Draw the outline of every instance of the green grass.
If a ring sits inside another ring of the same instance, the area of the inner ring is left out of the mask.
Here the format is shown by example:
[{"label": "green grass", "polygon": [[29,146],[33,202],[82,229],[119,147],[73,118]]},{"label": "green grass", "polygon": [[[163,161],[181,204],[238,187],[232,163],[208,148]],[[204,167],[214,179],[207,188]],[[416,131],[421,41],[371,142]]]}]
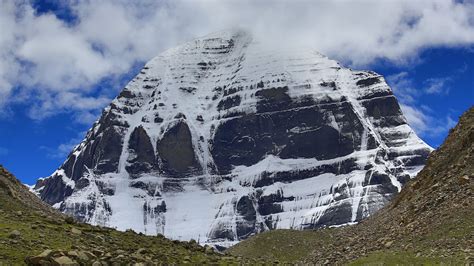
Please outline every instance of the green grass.
[{"label": "green grass", "polygon": [[[398,239],[398,243],[406,244],[411,243],[412,247],[407,250],[401,249],[400,245],[390,248],[372,252],[347,263],[351,265],[466,265],[466,253],[460,250],[452,252],[444,249],[452,244],[463,239],[469,238],[473,232],[473,217],[467,212],[460,211],[454,216],[447,218],[423,236],[419,237]],[[313,253],[322,246],[331,248],[332,245],[341,245],[337,238],[341,230],[346,230],[343,228],[328,229],[311,231],[277,230],[259,234],[231,248],[227,252],[233,255],[248,258],[258,258],[269,261],[276,261],[286,263],[297,263],[302,262],[309,258],[317,256]],[[434,243],[438,243],[439,247],[433,247]]]},{"label": "green grass", "polygon": [[374,252],[365,257],[360,258],[348,264],[353,266],[366,265],[368,266],[373,265],[385,265],[389,266],[402,265],[465,265],[466,261],[462,255],[458,255],[445,258],[435,257],[430,257],[416,256],[416,254],[408,252]]},{"label": "green grass", "polygon": [[308,256],[313,250],[311,247],[326,244],[331,240],[331,229],[328,230],[310,231],[282,230],[276,230],[262,233],[245,241],[243,245],[237,245],[229,249],[227,253],[248,258],[259,258],[267,261],[290,262],[296,262],[301,260]]}]

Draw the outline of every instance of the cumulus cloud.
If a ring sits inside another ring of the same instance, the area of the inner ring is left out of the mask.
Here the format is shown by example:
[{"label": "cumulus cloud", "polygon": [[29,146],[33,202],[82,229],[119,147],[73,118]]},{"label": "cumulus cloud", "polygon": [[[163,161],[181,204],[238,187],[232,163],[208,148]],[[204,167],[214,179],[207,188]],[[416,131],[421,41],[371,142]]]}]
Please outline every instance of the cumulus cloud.
[{"label": "cumulus cloud", "polygon": [[[97,86],[104,78],[118,77],[128,72],[135,63],[146,61],[168,48],[187,40],[221,29],[237,27],[249,30],[258,38],[269,45],[294,45],[311,47],[331,57],[353,66],[370,68],[370,64],[382,58],[400,64],[415,60],[420,49],[441,46],[461,46],[474,44],[474,3],[467,1],[432,0],[370,1],[266,1],[235,0],[221,1],[213,0],[191,1],[141,1],[105,0],[101,1],[79,1],[61,2],[74,17],[72,21],[63,21],[52,13],[38,14],[28,1],[0,1],[0,100],[0,110],[5,110],[10,103],[33,102],[28,112],[32,118],[40,119],[62,112],[75,112],[78,121],[87,122],[107,103],[118,88],[110,88],[109,92],[97,92]],[[435,93],[440,89],[434,81],[429,90]]]},{"label": "cumulus cloud", "polygon": [[400,106],[408,122],[413,129],[417,132],[423,134],[427,131],[428,131],[429,127],[430,120],[432,120],[429,116],[423,113],[423,111],[413,106],[408,105],[404,104],[400,104]]},{"label": "cumulus cloud", "polygon": [[407,72],[402,72],[387,77],[387,81],[392,88],[395,94],[399,100],[402,111],[410,126],[421,136],[438,136],[447,132],[448,130],[456,125],[456,121],[451,116],[451,114],[447,114],[443,117],[437,116],[433,110],[427,106],[420,103],[423,98],[430,94],[446,92],[447,89],[445,88],[444,83],[452,79],[451,77],[439,78],[431,78],[425,83],[426,87],[418,88],[417,90],[413,80]]},{"label": "cumulus cloud", "polygon": [[[30,105],[29,114],[30,117],[36,120],[40,120],[46,117],[52,116],[60,110],[73,109],[78,117],[83,117],[85,118],[90,116],[90,111],[99,109],[111,102],[111,99],[103,96],[91,97],[83,95],[79,92],[64,91],[56,94],[47,93],[43,93],[35,96],[39,100],[34,102]],[[92,121],[81,119],[77,121],[83,121],[87,124]]]},{"label": "cumulus cloud", "polygon": [[416,99],[423,93],[414,87],[413,80],[409,76],[408,72],[400,72],[400,73],[389,76],[386,79],[389,84],[394,92],[397,96],[399,101],[406,104],[415,104]]}]

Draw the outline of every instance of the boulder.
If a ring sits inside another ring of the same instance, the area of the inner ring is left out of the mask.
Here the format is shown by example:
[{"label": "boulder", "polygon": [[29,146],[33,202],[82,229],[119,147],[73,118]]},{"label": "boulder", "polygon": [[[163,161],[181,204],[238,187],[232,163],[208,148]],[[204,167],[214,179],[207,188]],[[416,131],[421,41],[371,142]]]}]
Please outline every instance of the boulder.
[{"label": "boulder", "polygon": [[65,266],[79,266],[79,264],[70,258],[66,256],[61,256],[52,259],[52,265]]},{"label": "boulder", "polygon": [[21,238],[21,234],[20,231],[16,230],[12,230],[14,231],[11,231],[8,235],[9,238],[13,239],[17,239]]}]

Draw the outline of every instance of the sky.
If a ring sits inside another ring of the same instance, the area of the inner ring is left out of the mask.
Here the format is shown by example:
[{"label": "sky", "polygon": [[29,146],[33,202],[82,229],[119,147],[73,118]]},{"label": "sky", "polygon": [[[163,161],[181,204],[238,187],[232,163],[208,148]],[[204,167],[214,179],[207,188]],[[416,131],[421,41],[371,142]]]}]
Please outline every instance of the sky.
[{"label": "sky", "polygon": [[169,48],[194,38],[224,29],[239,28],[249,31],[270,46],[294,46],[314,49],[350,68],[361,70],[373,70],[383,75],[397,97],[408,122],[422,139],[434,148],[440,145],[461,114],[474,104],[474,0],[461,1],[439,0],[395,0],[380,1],[374,0],[294,1],[224,0],[131,1],[121,0],[85,1],[72,0],[54,1],[0,0],[0,162],[24,183],[33,184],[37,178],[50,175],[65,159],[74,146],[79,143],[101,112],[148,60]]}]

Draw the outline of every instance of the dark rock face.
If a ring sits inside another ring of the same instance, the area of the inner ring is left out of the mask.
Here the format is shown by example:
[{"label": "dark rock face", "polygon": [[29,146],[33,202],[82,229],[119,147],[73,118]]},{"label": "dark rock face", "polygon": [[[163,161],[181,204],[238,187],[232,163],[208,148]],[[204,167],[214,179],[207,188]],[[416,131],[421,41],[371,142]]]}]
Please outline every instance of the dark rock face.
[{"label": "dark rock face", "polygon": [[325,212],[321,218],[319,218],[320,223],[315,223],[303,224],[303,229],[313,229],[326,226],[339,225],[348,223],[350,220],[346,219],[352,215],[352,204],[348,202],[344,202],[338,205],[332,206],[328,209]]},{"label": "dark rock face", "polygon": [[196,239],[202,242],[226,247],[261,231],[282,228],[305,229],[355,223],[375,212],[388,202],[423,165],[431,150],[409,127],[391,90],[380,75],[373,72],[363,72],[342,68],[338,63],[311,51],[269,51],[244,32],[229,32],[198,39],[163,54],[150,61],[109,106],[60,168],[48,178],[38,181],[36,188],[42,199],[84,222],[115,227],[124,230],[129,228],[149,234],[159,233],[179,240]]},{"label": "dark rock face", "polygon": [[[87,166],[94,166],[95,170],[99,173],[106,173],[110,172],[117,171],[118,164],[118,160],[120,156],[122,149],[121,142],[122,144],[122,137],[113,127],[105,129],[102,136],[100,136],[93,145],[90,146],[90,151],[91,157],[84,157],[84,164]],[[100,163],[94,163],[98,161]]]},{"label": "dark rock face", "polygon": [[265,89],[260,90],[255,93],[255,96],[259,98],[259,101],[257,105],[257,113],[261,113],[273,111],[278,111],[288,108],[292,101],[288,94],[288,87],[278,87]]},{"label": "dark rock face", "polygon": [[[277,155],[281,158],[315,158],[323,160],[344,156],[352,152],[359,147],[354,147],[354,143],[360,143],[360,138],[355,140],[356,136],[345,137],[354,130],[363,130],[361,124],[352,125],[341,132],[325,124],[329,122],[323,114],[329,110],[319,108],[314,105],[304,108],[285,110],[287,108],[270,113],[249,115],[228,120],[218,127],[216,131],[211,152],[217,166],[221,173],[227,173],[233,165],[244,165],[248,166],[256,163],[269,154]],[[355,117],[355,115],[346,103],[336,110],[349,119]]]},{"label": "dark rock face", "polygon": [[346,155],[352,152],[353,150],[352,144],[349,139],[340,136],[339,132],[334,128],[327,126],[322,126],[312,131],[304,132],[290,136],[289,144],[283,149],[281,158],[297,158],[301,157],[306,158],[316,158],[320,160],[329,159]]},{"label": "dark rock face", "polygon": [[240,198],[236,206],[237,212],[243,219],[237,221],[236,226],[236,230],[237,236],[240,240],[249,236],[254,232],[256,220],[256,211],[253,205],[255,203],[247,196],[243,196],[245,197]]},{"label": "dark rock face", "polygon": [[46,202],[51,204],[52,203],[56,203],[61,201],[72,194],[73,190],[72,188],[63,183],[63,180],[57,177],[53,177],[55,178],[49,178],[41,182],[41,188],[43,188],[41,192],[41,198]]},{"label": "dark rock face", "polygon": [[135,175],[148,172],[154,167],[155,163],[155,159],[154,150],[149,137],[143,127],[141,126],[135,128],[130,137],[128,148],[131,150],[131,154],[134,154],[133,158],[128,159],[129,166],[126,167],[126,170],[131,174]]},{"label": "dark rock face", "polygon": [[[93,169],[94,172],[100,174],[118,171],[117,170],[118,164],[122,149],[122,137],[121,128],[115,126],[111,126],[95,133],[90,131],[87,136],[92,140],[83,147],[84,152],[77,155],[71,153],[69,157],[63,165],[62,168],[64,171],[66,176],[70,176],[74,180],[78,180],[89,170]],[[45,198],[41,198],[51,204],[57,203],[59,201],[51,201]]]},{"label": "dark rock face", "polygon": [[168,130],[157,144],[157,152],[162,161],[162,170],[168,175],[177,177],[192,173],[197,174],[201,171],[201,167],[198,163],[195,155],[190,132],[188,125],[183,121],[179,121],[178,123]]},{"label": "dark rock face", "polygon": [[281,205],[281,202],[286,201],[290,201],[294,200],[294,197],[285,198],[280,190],[278,190],[276,194],[272,194],[264,196],[260,196],[258,200],[258,212],[262,215],[268,215],[282,212],[284,211]]}]

